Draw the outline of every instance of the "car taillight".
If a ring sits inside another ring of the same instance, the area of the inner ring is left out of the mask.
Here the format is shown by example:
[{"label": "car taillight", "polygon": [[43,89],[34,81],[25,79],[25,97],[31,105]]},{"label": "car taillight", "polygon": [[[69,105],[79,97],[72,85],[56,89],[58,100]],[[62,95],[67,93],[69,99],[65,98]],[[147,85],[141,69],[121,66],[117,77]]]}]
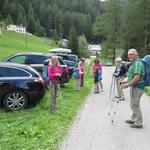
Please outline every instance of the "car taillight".
[{"label": "car taillight", "polygon": [[34,82],[35,80],[35,82],[44,83],[44,81],[40,76],[39,78],[35,78]]}]

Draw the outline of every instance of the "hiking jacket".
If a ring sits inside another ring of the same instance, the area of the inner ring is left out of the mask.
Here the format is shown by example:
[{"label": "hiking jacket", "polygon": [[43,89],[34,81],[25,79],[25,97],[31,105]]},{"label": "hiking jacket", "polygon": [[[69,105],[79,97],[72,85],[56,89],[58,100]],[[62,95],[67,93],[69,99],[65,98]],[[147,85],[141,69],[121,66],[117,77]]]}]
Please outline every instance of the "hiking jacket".
[{"label": "hiking jacket", "polygon": [[120,77],[125,75],[126,73],[126,69],[125,65],[121,64],[117,65],[114,73],[115,77]]},{"label": "hiking jacket", "polygon": [[84,73],[85,66],[85,62],[81,62],[83,61],[79,62],[79,66],[80,66],[82,72]]},{"label": "hiking jacket", "polygon": [[51,63],[48,67],[48,76],[51,82],[52,81],[54,83],[58,83],[59,81],[58,82],[58,77],[61,77],[62,73],[62,71],[59,65],[57,64],[56,66],[52,64]]},{"label": "hiking jacket", "polygon": [[102,66],[99,62],[99,64],[95,64],[95,62],[92,66],[92,76],[94,77],[96,75],[96,71],[103,73],[102,72]]},{"label": "hiking jacket", "polygon": [[136,60],[132,61],[128,71],[128,80],[129,82],[133,79],[136,74],[139,74],[140,76],[140,80],[135,84],[132,86],[135,87],[144,88],[144,83],[145,71],[143,63],[138,59],[134,59]]}]

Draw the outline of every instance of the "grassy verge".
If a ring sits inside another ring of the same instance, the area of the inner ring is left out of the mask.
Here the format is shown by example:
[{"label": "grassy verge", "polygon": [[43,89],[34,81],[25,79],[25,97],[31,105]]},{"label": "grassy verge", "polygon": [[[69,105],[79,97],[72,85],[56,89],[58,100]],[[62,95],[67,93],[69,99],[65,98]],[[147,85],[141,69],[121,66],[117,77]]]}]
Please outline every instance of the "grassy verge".
[{"label": "grassy verge", "polygon": [[150,96],[150,87],[145,87],[145,93]]},{"label": "grassy verge", "polygon": [[13,32],[9,32],[4,30],[2,30],[2,35],[0,35],[0,53],[1,51],[0,60],[1,60],[13,54],[15,54],[19,52],[30,52],[28,51],[37,52],[47,52],[48,54],[48,50],[54,47],[58,47],[57,46],[54,41],[53,41],[49,39],[41,38],[31,35],[27,35],[27,38],[25,34]]},{"label": "grassy verge", "polygon": [[89,72],[87,73],[86,71],[85,76],[85,83],[84,87],[82,87],[80,92],[76,92],[75,89],[75,81],[73,80],[68,84],[67,84],[62,88],[61,89],[61,94],[64,102],[65,108],[63,112],[62,110],[61,103],[61,99],[60,95],[58,95],[57,106],[57,111],[53,114],[49,112],[49,107],[50,103],[49,99],[49,95],[48,91],[44,99],[35,107],[16,112],[5,112],[2,108],[0,111],[0,149],[9,150],[17,150],[15,149],[24,150],[52,150],[58,146],[60,142],[63,138],[77,111],[85,100],[85,98],[88,94],[91,89],[93,81],[89,78]]},{"label": "grassy verge", "polygon": [[[61,100],[60,96],[58,96],[57,107],[57,111],[53,114],[49,113],[50,97],[48,92],[42,101],[35,107],[16,112],[6,112],[2,109],[0,109],[0,150],[17,150],[15,149],[22,150],[52,150],[57,147],[57,146],[63,138],[77,111],[85,99],[92,86],[93,81],[89,77],[89,73],[85,73],[85,85],[80,92],[75,92],[75,84],[74,80],[65,85],[61,90],[62,97],[65,104],[65,109],[62,113]],[[9,56],[18,52],[32,51],[37,52],[48,52],[49,49],[56,47],[55,43],[47,39],[40,38],[33,36],[27,36],[27,48],[26,45],[26,39],[25,35],[13,32],[8,32],[4,30],[0,38],[0,53],[1,51],[0,60],[1,60]]]}]

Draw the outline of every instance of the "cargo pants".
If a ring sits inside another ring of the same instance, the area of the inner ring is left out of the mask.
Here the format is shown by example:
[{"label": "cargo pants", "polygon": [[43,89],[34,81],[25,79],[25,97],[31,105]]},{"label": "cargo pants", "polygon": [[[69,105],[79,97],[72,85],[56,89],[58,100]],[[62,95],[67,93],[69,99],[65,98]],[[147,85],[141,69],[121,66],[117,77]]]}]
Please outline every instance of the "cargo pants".
[{"label": "cargo pants", "polygon": [[135,124],[141,125],[143,124],[143,120],[142,113],[140,107],[140,100],[144,90],[137,87],[133,87],[133,85],[130,89],[130,104],[132,112],[131,120],[135,122]]},{"label": "cargo pants", "polygon": [[123,76],[121,77],[115,77],[116,82],[116,86],[117,90],[116,93],[117,91],[116,96],[120,98],[124,97],[123,90],[122,90],[120,85],[120,81],[123,80],[124,77]]}]

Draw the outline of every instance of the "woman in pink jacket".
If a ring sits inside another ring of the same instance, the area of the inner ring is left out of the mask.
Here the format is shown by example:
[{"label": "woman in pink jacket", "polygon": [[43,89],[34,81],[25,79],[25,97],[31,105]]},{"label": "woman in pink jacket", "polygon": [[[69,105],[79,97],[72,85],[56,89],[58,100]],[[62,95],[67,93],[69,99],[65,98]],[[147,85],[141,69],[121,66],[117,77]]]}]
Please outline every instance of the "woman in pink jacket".
[{"label": "woman in pink jacket", "polygon": [[101,82],[102,78],[102,64],[101,64],[99,59],[97,57],[94,61],[94,64],[92,66],[92,75],[94,78],[95,86],[94,93],[99,93],[99,89],[100,91],[99,86],[100,85],[101,86],[101,90],[105,90],[103,88],[102,80]]},{"label": "woman in pink jacket", "polygon": [[50,82],[50,86],[51,100],[50,111],[53,112],[55,111],[56,107],[56,98],[58,87],[58,86],[60,83],[60,78],[62,74],[62,71],[58,63],[58,57],[56,56],[52,56],[51,61],[48,68],[48,75]]}]

